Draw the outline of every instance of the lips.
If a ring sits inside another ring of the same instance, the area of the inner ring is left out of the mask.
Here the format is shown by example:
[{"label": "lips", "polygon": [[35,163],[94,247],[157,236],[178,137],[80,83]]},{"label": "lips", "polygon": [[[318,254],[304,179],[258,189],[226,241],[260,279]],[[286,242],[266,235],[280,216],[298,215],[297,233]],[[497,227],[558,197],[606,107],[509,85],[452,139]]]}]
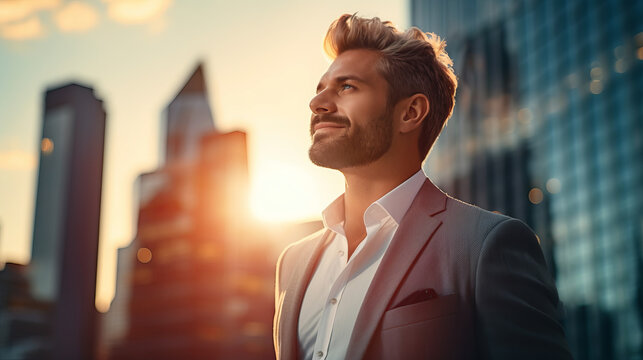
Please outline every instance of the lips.
[{"label": "lips", "polygon": [[311,117],[311,125],[310,130],[311,136],[315,134],[318,130],[328,129],[324,131],[332,131],[335,129],[348,128],[350,125],[348,118],[342,116],[325,114],[324,115],[316,114]]},{"label": "lips", "polygon": [[315,132],[321,129],[327,129],[332,128],[337,129],[346,127],[343,125],[331,122],[321,122],[316,124],[315,124],[313,129],[314,129]]}]

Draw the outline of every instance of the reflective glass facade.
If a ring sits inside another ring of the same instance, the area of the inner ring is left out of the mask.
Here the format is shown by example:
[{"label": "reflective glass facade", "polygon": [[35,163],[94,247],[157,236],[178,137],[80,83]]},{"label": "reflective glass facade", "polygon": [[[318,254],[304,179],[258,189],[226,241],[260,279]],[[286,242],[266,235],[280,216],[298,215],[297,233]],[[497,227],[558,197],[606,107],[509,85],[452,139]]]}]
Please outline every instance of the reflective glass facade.
[{"label": "reflective glass facade", "polygon": [[566,309],[564,324],[575,359],[641,359],[643,339],[643,101],[643,1],[477,1],[463,0],[445,1],[411,0],[412,24],[445,37],[459,82],[454,114],[425,165],[431,178],[450,194],[477,205],[523,219],[537,232]]}]

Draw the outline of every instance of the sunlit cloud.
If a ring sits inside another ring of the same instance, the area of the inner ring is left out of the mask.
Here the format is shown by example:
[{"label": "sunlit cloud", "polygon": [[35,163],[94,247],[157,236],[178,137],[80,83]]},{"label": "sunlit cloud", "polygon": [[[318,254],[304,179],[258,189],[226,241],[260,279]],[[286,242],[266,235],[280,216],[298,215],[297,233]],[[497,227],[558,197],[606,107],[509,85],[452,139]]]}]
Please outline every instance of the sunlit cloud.
[{"label": "sunlit cloud", "polygon": [[25,152],[23,151],[11,150],[9,151],[4,151],[0,152],[0,171],[30,170],[34,169],[36,165],[36,157],[31,153]]},{"label": "sunlit cloud", "polygon": [[0,0],[0,24],[1,24],[23,20],[38,11],[43,10],[52,9],[58,6],[61,2],[61,0]]},{"label": "sunlit cloud", "polygon": [[136,24],[149,22],[163,15],[171,3],[171,0],[102,0],[108,5],[108,16],[115,21],[127,24]]},{"label": "sunlit cloud", "polygon": [[80,32],[88,30],[94,27],[98,23],[99,17],[97,11],[89,4],[78,1],[73,1],[68,3],[60,9],[55,12],[53,16],[55,22],[59,29],[64,32]]},{"label": "sunlit cloud", "polygon": [[40,20],[36,15],[32,17],[27,19],[19,22],[7,24],[0,28],[0,35],[7,39],[16,40],[20,40],[36,38],[42,36],[44,33],[43,27]]}]

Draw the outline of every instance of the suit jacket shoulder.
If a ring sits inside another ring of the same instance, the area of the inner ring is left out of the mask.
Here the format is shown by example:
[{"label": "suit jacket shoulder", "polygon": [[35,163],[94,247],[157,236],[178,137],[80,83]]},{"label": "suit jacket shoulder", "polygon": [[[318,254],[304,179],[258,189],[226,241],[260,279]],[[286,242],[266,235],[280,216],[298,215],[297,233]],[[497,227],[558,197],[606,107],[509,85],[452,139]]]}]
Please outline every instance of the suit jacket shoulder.
[{"label": "suit jacket shoulder", "polygon": [[491,230],[495,226],[502,222],[513,218],[502,214],[489,211],[447,195],[447,207],[448,211],[445,215],[443,220],[446,226],[452,225],[457,227],[462,231],[467,232],[467,238],[472,239],[476,239],[482,241]]},{"label": "suit jacket shoulder", "polygon": [[314,252],[318,244],[322,240],[325,230],[323,228],[307,236],[300,240],[288,245],[282,252],[278,258],[276,271],[277,287],[279,290],[279,284],[284,284],[285,279],[284,276],[287,276],[292,273],[293,267],[295,268],[299,265],[301,265],[298,260],[302,258],[308,258],[308,256]]}]

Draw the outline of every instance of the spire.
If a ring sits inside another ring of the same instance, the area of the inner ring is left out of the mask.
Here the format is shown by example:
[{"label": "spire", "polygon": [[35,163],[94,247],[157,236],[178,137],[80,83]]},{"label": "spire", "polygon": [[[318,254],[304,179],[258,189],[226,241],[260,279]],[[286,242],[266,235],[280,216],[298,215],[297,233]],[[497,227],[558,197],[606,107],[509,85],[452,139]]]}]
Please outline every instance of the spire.
[{"label": "spire", "polygon": [[203,63],[199,62],[196,68],[192,74],[190,78],[184,86],[182,90],[177,94],[177,97],[181,95],[199,93],[206,93],[206,88],[203,70]]},{"label": "spire", "polygon": [[196,161],[199,154],[200,139],[205,134],[215,130],[212,112],[209,104],[203,69],[203,63],[199,62],[189,79],[168,106],[165,114],[166,120],[166,162],[178,161],[189,162]]}]

